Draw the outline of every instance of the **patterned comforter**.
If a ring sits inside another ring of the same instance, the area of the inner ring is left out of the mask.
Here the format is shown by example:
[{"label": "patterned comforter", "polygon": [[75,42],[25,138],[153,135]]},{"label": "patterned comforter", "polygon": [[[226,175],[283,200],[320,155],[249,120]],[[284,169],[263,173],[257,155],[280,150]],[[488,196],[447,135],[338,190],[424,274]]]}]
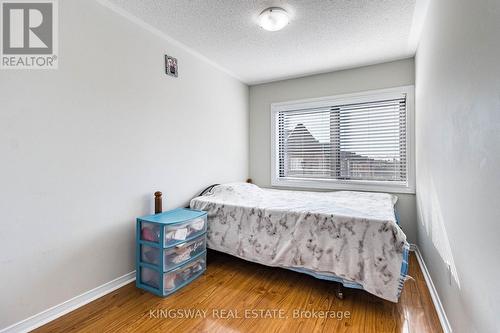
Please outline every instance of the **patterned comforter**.
[{"label": "patterned comforter", "polygon": [[367,291],[377,296],[393,302],[397,302],[405,277],[406,271],[402,269],[404,257],[409,247],[405,235],[396,223],[394,207],[397,198],[391,194],[344,191],[332,192],[310,192],[264,189],[252,184],[235,183],[216,186],[208,194],[193,199],[190,204],[193,209],[208,211],[208,222],[207,243],[209,248],[231,254],[247,260],[271,266],[309,270],[319,274],[333,275],[360,285]]}]

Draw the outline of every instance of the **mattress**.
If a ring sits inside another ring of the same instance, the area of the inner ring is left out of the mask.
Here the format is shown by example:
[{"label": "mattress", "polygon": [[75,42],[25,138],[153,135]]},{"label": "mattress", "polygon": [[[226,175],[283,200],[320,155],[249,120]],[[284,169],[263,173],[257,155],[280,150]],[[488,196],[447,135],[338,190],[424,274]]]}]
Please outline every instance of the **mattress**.
[{"label": "mattress", "polygon": [[379,297],[396,303],[406,277],[407,259],[409,246],[404,233],[397,224],[394,209],[397,197],[386,193],[371,193],[347,191],[327,192],[313,192],[264,189],[252,184],[242,183],[232,183],[217,186],[204,195],[193,199],[190,204],[191,208],[207,211],[208,216],[207,247],[251,261],[266,265],[286,268],[310,274],[317,277],[341,282],[350,287],[359,287]]}]

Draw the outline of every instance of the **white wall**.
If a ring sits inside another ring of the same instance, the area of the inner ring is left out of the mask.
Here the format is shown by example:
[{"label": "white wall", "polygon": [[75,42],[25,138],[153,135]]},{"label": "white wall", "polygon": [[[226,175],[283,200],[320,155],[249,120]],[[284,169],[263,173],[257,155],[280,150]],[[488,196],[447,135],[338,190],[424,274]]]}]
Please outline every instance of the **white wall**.
[{"label": "white wall", "polygon": [[[326,96],[414,84],[414,59],[407,59],[398,61],[346,70],[263,84],[250,87],[250,176],[256,184],[267,187],[271,186],[270,174],[271,166],[270,133],[270,103]],[[415,195],[409,194],[396,194],[399,198],[397,206],[401,216],[401,224],[410,242],[416,242],[416,220]]]},{"label": "white wall", "polygon": [[[500,253],[500,207],[499,203],[500,171],[500,2],[496,0],[431,0],[425,27],[416,57],[416,104],[418,243],[454,332],[500,332],[500,289],[498,279],[500,275],[499,257]],[[451,284],[446,267],[448,262],[451,266]]]},{"label": "white wall", "polygon": [[[205,186],[215,182],[242,181],[248,177],[248,87],[188,52],[129,21],[94,1],[59,0],[60,34],[60,61],[58,70],[38,71],[0,71],[0,210],[2,219],[0,237],[0,329],[134,270],[134,229],[135,217],[152,212],[152,192],[161,189],[166,197],[166,209],[183,205]],[[176,56],[179,62],[179,78],[175,79],[164,75],[164,53]]]}]

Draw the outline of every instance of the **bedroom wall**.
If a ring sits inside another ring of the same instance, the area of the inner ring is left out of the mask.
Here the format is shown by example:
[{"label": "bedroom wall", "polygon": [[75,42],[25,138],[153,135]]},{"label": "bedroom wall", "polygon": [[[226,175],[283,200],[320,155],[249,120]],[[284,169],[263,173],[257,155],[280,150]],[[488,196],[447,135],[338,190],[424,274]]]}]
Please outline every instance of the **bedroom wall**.
[{"label": "bedroom wall", "polygon": [[[270,172],[271,168],[270,129],[270,103],[310,98],[329,96],[333,95],[414,84],[414,61],[412,58],[392,62],[322,74],[251,86],[250,95],[250,176],[257,185],[271,187]],[[416,242],[416,216],[415,195],[409,194],[396,194],[399,198],[397,208],[400,213],[402,227],[411,243]]]},{"label": "bedroom wall", "polygon": [[[163,204],[167,209],[184,205],[205,186],[215,182],[244,181],[248,175],[248,87],[176,43],[149,31],[95,1],[59,0],[59,29],[60,61],[58,70],[0,71],[0,211],[2,215],[0,238],[0,264],[2,277],[0,287],[0,329],[24,319],[134,270],[134,217],[151,213],[153,208],[152,192],[161,189],[166,197]],[[164,75],[164,53],[176,56],[179,62],[179,77],[175,79]]]},{"label": "bedroom wall", "polygon": [[499,234],[500,208],[499,201],[500,171],[500,4],[497,0],[442,0],[431,1],[416,57],[416,134],[418,237],[418,244],[454,332],[500,332],[500,289],[498,281],[500,270],[498,257],[500,250]]}]

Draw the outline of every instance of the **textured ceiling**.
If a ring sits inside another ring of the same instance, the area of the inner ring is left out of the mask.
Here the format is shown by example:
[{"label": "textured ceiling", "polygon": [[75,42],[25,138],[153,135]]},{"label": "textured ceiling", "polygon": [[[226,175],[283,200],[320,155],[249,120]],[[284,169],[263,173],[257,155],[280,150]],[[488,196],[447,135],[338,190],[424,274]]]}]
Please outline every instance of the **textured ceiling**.
[{"label": "textured ceiling", "polygon": [[[417,2],[427,0],[289,0],[283,1],[239,0],[109,0],[115,5],[189,47],[224,68],[245,83],[253,84],[394,60],[414,56],[418,37],[417,28],[420,18],[413,14],[419,12]],[[268,32],[260,28],[256,23],[257,16],[264,9],[271,6],[279,6],[285,8],[291,15],[290,24],[279,32]]]}]

